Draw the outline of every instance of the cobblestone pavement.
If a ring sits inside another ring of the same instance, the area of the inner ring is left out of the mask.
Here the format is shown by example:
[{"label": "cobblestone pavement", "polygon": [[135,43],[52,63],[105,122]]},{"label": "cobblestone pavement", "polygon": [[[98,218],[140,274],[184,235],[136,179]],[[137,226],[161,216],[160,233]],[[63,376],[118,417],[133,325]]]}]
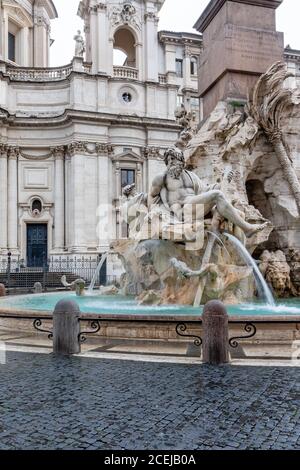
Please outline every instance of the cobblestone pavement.
[{"label": "cobblestone pavement", "polygon": [[300,368],[270,367],[224,366],[219,368],[199,365],[152,363],[112,360],[98,360],[84,357],[56,358],[51,355],[8,352],[6,365],[0,364],[0,449],[152,449],[164,450],[229,449],[300,449]]}]

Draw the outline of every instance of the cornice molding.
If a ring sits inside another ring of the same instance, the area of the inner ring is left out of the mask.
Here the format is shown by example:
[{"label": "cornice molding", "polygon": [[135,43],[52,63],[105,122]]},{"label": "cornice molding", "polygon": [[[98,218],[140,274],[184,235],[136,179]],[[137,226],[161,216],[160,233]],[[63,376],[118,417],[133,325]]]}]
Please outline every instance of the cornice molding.
[{"label": "cornice molding", "polygon": [[69,123],[71,124],[74,120],[84,122],[88,122],[101,123],[110,126],[130,126],[138,128],[144,128],[148,127],[160,129],[162,128],[171,129],[177,131],[181,129],[175,120],[146,117],[140,117],[132,115],[122,115],[101,113],[89,111],[78,111],[70,109],[66,109],[64,113],[56,116],[38,117],[33,118],[28,116],[17,117],[16,115],[10,115],[6,118],[3,119],[4,124],[10,127],[23,128],[21,127],[34,128],[48,128],[55,127]]},{"label": "cornice molding", "polygon": [[244,4],[273,9],[277,9],[279,7],[283,0],[211,0],[210,2],[201,15],[195,24],[194,27],[196,30],[202,33],[208,26],[218,13],[223,6],[227,2]]}]

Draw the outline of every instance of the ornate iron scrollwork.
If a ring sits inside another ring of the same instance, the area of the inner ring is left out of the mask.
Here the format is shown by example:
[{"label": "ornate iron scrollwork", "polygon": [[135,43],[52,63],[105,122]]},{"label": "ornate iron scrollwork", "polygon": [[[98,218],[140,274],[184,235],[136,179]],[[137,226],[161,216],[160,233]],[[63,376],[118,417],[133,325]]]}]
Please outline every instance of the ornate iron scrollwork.
[{"label": "ornate iron scrollwork", "polygon": [[194,345],[198,347],[200,347],[202,344],[202,338],[198,336],[194,335],[187,334],[183,334],[187,329],[187,327],[185,323],[178,323],[176,327],[176,332],[179,336],[189,338],[193,338],[194,340]]},{"label": "ornate iron scrollwork", "polygon": [[101,327],[100,322],[99,320],[92,320],[94,321],[90,321],[90,327],[93,329],[89,331],[83,331],[79,333],[78,338],[78,339],[80,343],[83,343],[87,340],[86,335],[93,334],[95,334],[100,331]]},{"label": "ornate iron scrollwork", "polygon": [[255,336],[257,329],[254,323],[247,322],[244,328],[244,331],[251,334],[244,336],[233,337],[229,339],[229,345],[233,348],[237,348],[239,344],[237,340],[241,340],[250,338]]},{"label": "ornate iron scrollwork", "polygon": [[37,331],[45,333],[48,333],[48,339],[52,340],[53,338],[53,332],[51,331],[40,328],[42,325],[42,320],[40,319],[35,319],[33,322],[33,326]]}]

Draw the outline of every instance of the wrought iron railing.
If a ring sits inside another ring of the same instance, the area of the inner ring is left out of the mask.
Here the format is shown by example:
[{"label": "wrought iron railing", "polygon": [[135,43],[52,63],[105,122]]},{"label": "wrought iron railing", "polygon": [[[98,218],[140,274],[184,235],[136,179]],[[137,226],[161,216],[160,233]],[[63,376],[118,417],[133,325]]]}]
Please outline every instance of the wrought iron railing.
[{"label": "wrought iron railing", "polygon": [[[68,283],[72,283],[76,279],[80,278],[85,279],[87,286],[92,279],[98,264],[100,260],[98,256],[73,256],[64,255],[60,256],[52,256],[46,260],[42,266],[27,266],[25,262],[18,256],[10,256],[0,259],[0,283],[2,283],[8,288],[22,288],[27,290],[31,290],[36,282],[40,282],[44,290],[48,288],[55,288],[62,287],[61,279],[64,274]],[[117,276],[108,276],[103,270],[96,281],[95,286],[106,285],[114,285],[118,281]]]}]

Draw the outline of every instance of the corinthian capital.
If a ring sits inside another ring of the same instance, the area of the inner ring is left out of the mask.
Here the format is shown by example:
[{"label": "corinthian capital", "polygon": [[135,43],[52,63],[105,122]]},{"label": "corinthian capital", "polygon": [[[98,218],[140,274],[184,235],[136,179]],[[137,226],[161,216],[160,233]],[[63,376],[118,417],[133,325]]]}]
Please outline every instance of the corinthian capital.
[{"label": "corinthian capital", "polygon": [[5,156],[6,158],[8,149],[7,145],[3,144],[0,144],[0,157],[3,156]]},{"label": "corinthian capital", "polygon": [[99,155],[111,155],[113,152],[113,146],[110,144],[96,143],[95,146],[96,153]]},{"label": "corinthian capital", "polygon": [[161,160],[162,158],[161,154],[160,153],[160,149],[161,148],[157,147],[148,146],[143,149],[143,153],[145,158],[147,159],[156,160]]},{"label": "corinthian capital", "polygon": [[9,148],[8,146],[8,155],[10,159],[15,159],[19,156],[20,152],[19,147],[10,146]]},{"label": "corinthian capital", "polygon": [[153,12],[149,12],[145,13],[144,17],[145,21],[151,21],[158,22],[159,20],[159,19],[155,13]]},{"label": "corinthian capital", "polygon": [[59,146],[51,148],[51,153],[53,157],[57,159],[62,158],[64,157],[65,151],[65,147],[63,146]]},{"label": "corinthian capital", "polygon": [[71,154],[69,155],[73,155],[77,153],[81,154],[85,154],[87,150],[85,142],[77,141],[76,142],[72,142],[72,143],[68,145],[68,152]]}]

